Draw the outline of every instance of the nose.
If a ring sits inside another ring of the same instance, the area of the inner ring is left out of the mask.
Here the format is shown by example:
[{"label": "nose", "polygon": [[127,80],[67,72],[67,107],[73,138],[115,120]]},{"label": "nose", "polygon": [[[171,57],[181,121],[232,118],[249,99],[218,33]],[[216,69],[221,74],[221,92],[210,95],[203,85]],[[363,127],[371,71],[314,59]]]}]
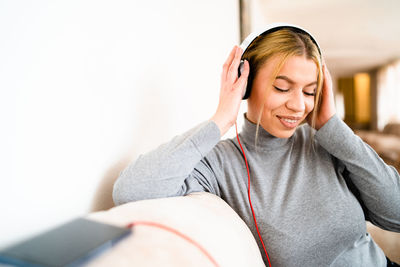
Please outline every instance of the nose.
[{"label": "nose", "polygon": [[304,112],[305,110],[305,101],[304,96],[302,90],[295,90],[289,97],[286,102],[286,106],[287,108],[296,112]]}]

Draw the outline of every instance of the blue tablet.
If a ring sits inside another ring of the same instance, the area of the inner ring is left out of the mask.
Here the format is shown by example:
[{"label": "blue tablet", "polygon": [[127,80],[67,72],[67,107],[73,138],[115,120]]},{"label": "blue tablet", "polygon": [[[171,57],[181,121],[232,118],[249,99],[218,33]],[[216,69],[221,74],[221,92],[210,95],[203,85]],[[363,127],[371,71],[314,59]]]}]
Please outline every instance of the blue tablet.
[{"label": "blue tablet", "polygon": [[131,229],[113,226],[82,218],[78,218],[19,243],[6,248],[0,251],[0,263],[3,263],[14,266],[79,266],[85,263],[89,260],[112,246],[117,242],[131,233]]}]

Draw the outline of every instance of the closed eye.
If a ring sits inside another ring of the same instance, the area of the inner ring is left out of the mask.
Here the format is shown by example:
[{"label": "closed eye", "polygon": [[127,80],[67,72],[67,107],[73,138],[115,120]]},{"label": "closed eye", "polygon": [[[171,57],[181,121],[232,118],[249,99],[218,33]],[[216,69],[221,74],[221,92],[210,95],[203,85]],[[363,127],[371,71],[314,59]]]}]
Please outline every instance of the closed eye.
[{"label": "closed eye", "polygon": [[316,95],[316,91],[315,91],[312,93],[304,92],[305,95],[310,96],[315,96]]},{"label": "closed eye", "polygon": [[290,90],[288,89],[282,89],[275,86],[273,86],[277,91],[283,92],[287,92]]},{"label": "closed eye", "polygon": [[[290,90],[288,89],[282,89],[275,86],[273,86],[277,91],[282,92],[287,92]],[[310,96],[315,96],[316,92],[315,94],[315,90],[313,93],[303,92],[305,95]]]}]

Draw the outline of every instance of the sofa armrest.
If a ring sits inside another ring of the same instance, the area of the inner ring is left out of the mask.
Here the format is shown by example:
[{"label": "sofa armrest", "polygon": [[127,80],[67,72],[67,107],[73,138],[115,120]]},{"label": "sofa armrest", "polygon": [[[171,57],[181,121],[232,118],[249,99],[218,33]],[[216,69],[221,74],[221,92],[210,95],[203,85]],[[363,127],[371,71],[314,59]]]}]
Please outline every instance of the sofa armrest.
[{"label": "sofa armrest", "polygon": [[[178,231],[196,241],[215,259],[219,266],[264,266],[259,249],[253,236],[246,224],[223,200],[216,196],[208,193],[194,193],[187,196],[148,200],[129,203],[113,208],[107,211],[102,211],[89,214],[86,218],[119,226],[125,226],[132,222],[143,221],[149,221],[162,224]],[[216,266],[197,247],[178,236],[164,230],[143,225],[134,226],[132,235],[117,243],[114,248],[92,261],[88,266]]]}]

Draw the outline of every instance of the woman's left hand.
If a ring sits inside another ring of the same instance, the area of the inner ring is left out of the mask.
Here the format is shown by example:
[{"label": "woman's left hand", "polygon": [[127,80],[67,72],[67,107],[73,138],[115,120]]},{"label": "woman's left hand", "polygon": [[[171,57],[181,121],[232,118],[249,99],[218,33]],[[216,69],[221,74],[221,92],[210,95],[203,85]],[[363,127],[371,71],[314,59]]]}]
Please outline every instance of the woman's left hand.
[{"label": "woman's left hand", "polygon": [[[325,64],[323,64],[322,69],[324,78],[323,83],[321,95],[321,101],[319,110],[316,118],[315,125],[315,129],[318,130],[336,113],[334,98],[332,82],[331,76]],[[308,119],[308,122],[311,126],[311,113]]]}]

